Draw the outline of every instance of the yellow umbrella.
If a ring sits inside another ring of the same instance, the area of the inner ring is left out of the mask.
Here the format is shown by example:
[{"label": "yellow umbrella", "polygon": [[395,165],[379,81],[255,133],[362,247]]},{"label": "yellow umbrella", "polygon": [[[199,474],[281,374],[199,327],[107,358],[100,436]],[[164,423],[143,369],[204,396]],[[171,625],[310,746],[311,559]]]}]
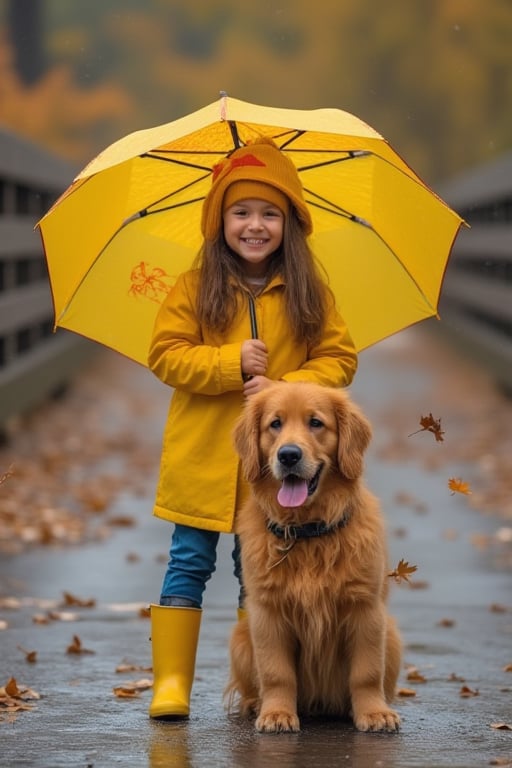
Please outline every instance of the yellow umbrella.
[{"label": "yellow umbrella", "polygon": [[270,136],[297,166],[314,222],[311,246],[326,270],[340,309],[359,350],[421,320],[435,316],[446,263],[462,219],[443,203],[419,178],[379,134],[355,116],[337,109],[302,111],[257,106],[221,95],[220,100],[174,122],[128,135],[101,152],[79,175],[39,223],[47,260],[55,310],[55,324],[86,336],[145,364],[155,313],[178,274],[189,268],[201,244],[200,221],[202,203],[210,187],[212,167],[235,148],[262,136]]}]

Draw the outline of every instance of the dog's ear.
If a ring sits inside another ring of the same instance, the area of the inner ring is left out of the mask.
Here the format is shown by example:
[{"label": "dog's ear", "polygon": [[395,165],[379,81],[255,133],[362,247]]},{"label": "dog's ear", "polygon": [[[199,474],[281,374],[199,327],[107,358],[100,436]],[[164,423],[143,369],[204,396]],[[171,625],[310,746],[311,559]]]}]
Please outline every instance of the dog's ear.
[{"label": "dog's ear", "polygon": [[338,426],[338,464],[341,472],[348,480],[354,480],[362,475],[364,464],[364,455],[372,436],[371,426],[361,410],[353,403],[345,392],[339,392],[335,407]]},{"label": "dog's ear", "polygon": [[242,414],[237,421],[234,428],[233,435],[235,448],[240,457],[243,471],[248,482],[252,482],[256,481],[260,474],[259,443],[259,434],[261,414],[261,409],[256,399],[253,397],[247,401]]}]

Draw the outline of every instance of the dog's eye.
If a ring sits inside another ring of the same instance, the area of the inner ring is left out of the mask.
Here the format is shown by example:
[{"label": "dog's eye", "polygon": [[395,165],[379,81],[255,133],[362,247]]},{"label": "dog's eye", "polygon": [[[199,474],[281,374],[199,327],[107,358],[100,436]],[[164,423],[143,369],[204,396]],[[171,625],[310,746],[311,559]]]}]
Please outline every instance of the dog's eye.
[{"label": "dog's eye", "polygon": [[313,417],[310,420],[309,424],[311,428],[316,429],[321,428],[325,425],[324,424],[320,419]]},{"label": "dog's eye", "polygon": [[270,428],[275,430],[279,430],[281,427],[282,423],[280,419],[279,418],[275,418],[270,424]]}]

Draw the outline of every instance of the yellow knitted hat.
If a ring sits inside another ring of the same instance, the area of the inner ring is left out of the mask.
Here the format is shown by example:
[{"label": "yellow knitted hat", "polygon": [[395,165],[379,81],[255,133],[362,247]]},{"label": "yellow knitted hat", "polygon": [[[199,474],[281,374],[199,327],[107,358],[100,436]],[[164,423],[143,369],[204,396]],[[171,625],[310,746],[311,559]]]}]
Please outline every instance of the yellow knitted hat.
[{"label": "yellow knitted hat", "polygon": [[[250,144],[234,151],[231,155],[213,168],[212,186],[203,204],[201,230],[205,239],[212,240],[216,238],[221,227],[225,193],[229,186],[237,182],[256,182],[275,188],[287,197],[295,209],[306,235],[311,234],[313,227],[310,213],[304,199],[302,186],[296,168],[292,162],[277,146],[270,138],[262,137]],[[277,203],[278,196],[270,198],[268,193],[261,199],[268,199],[282,209],[282,204]],[[236,199],[243,199],[238,193]]]},{"label": "yellow knitted hat", "polygon": [[276,187],[270,185],[262,182],[251,180],[241,180],[231,183],[226,189],[223,199],[222,211],[224,211],[238,201],[250,199],[258,199],[266,201],[276,206],[285,214],[288,212],[290,202],[288,197]]}]

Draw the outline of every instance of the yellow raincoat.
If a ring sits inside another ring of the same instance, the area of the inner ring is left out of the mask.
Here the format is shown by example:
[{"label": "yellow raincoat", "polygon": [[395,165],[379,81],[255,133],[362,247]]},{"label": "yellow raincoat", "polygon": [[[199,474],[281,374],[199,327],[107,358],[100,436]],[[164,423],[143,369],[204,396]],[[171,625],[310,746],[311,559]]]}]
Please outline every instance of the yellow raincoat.
[{"label": "yellow raincoat", "polygon": [[[230,329],[221,335],[199,324],[195,311],[199,272],[195,269],[180,276],[160,309],[156,319],[148,360],[149,367],[163,382],[175,388],[164,432],[160,475],[153,514],[173,522],[213,531],[232,532],[235,510],[247,494],[246,484],[241,476],[239,462],[232,443],[232,429],[244,403],[241,369],[241,346],[243,341],[251,338],[249,295],[242,297],[239,311]],[[259,338],[265,342],[268,352],[267,378],[291,381],[306,380],[337,387],[349,385],[357,368],[357,355],[345,324],[335,309],[329,313],[322,341],[310,348],[295,341],[286,316],[283,280],[276,276],[254,300]]]}]

